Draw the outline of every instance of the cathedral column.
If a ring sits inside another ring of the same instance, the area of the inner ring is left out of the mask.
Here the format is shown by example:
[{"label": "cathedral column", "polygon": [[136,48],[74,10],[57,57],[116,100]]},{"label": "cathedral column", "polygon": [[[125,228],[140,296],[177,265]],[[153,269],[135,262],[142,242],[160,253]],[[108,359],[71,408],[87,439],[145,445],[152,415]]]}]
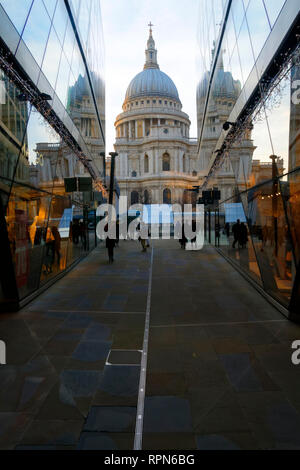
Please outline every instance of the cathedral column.
[{"label": "cathedral column", "polygon": [[177,147],[176,152],[175,159],[176,165],[175,163],[176,167],[176,172],[179,172],[179,150]]},{"label": "cathedral column", "polygon": [[124,176],[127,177],[128,177],[128,156],[127,152],[124,156],[125,161],[124,164]]},{"label": "cathedral column", "polygon": [[124,174],[124,155],[122,152],[117,159],[118,161],[119,159],[119,166],[120,176],[121,178]]},{"label": "cathedral column", "polygon": [[131,135],[132,137],[132,125],[131,121],[128,122],[129,136],[129,140],[133,139],[132,138]]},{"label": "cathedral column", "polygon": [[139,157],[140,174],[140,176],[142,176],[144,175],[144,164],[143,166],[144,161],[143,163],[144,157],[143,159],[144,155],[142,153]]},{"label": "cathedral column", "polygon": [[149,153],[149,174],[154,174],[154,149],[152,149]]},{"label": "cathedral column", "polygon": [[179,172],[182,173],[183,173],[183,156],[184,152],[181,150],[180,149],[178,154],[179,162]]},{"label": "cathedral column", "polygon": [[178,172],[178,150],[176,147],[174,150],[174,172]]},{"label": "cathedral column", "polygon": [[158,156],[159,156],[158,154],[159,150],[157,149],[155,149],[155,173],[158,174],[159,172],[159,160]]},{"label": "cathedral column", "polygon": [[120,175],[120,168],[121,156],[119,156],[116,160],[116,176],[119,177]]}]

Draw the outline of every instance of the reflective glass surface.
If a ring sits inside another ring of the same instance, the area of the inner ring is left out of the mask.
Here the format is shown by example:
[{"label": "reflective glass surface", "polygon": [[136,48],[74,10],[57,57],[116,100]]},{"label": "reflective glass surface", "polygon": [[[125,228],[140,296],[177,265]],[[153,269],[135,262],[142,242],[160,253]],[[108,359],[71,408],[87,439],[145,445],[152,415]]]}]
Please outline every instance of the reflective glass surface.
[{"label": "reflective glass surface", "polygon": [[[216,50],[215,29],[209,22],[210,15],[204,2],[200,14],[199,42],[201,63],[197,100],[199,143],[199,159],[202,171],[202,183],[205,189],[219,188],[221,195],[219,210],[207,207],[206,220],[206,237],[212,243],[216,243],[222,252],[251,276],[265,291],[295,314],[299,313],[299,279],[296,275],[300,259],[300,184],[300,87],[300,57],[296,57],[281,72],[281,80],[251,108],[247,125],[240,129],[239,135],[222,151],[218,151],[228,135],[228,131],[237,129],[239,125],[235,120],[249,99],[250,83],[262,90],[264,83],[259,83],[260,73],[256,68],[256,63],[264,54],[264,45],[273,31],[275,22],[285,5],[284,1],[246,0],[234,0],[231,5],[213,77],[211,72]],[[209,94],[208,82],[212,77],[212,86]],[[212,50],[210,63],[207,56],[208,50]],[[283,10],[281,17],[288,17],[288,12]]]},{"label": "reflective glass surface", "polygon": [[[75,192],[67,193],[65,189],[64,178],[77,176],[90,177],[88,170],[81,164],[74,152],[54,129],[56,122],[42,116],[39,109],[32,107],[23,94],[24,90],[18,87],[0,69],[0,171],[1,223],[6,225],[11,258],[19,299],[23,299],[54,277],[95,246],[95,215],[90,193]],[[8,32],[17,30],[20,36],[16,56],[34,84],[38,86],[41,93],[47,92],[51,98],[47,101],[84,151],[95,168],[103,168],[99,159],[99,153],[104,150],[105,97],[104,72],[104,48],[101,21],[100,0],[71,2],[84,56],[81,52],[64,2],[53,0],[24,0],[20,2],[1,0],[1,4],[9,18],[5,15]],[[8,296],[0,285],[0,298]]]}]

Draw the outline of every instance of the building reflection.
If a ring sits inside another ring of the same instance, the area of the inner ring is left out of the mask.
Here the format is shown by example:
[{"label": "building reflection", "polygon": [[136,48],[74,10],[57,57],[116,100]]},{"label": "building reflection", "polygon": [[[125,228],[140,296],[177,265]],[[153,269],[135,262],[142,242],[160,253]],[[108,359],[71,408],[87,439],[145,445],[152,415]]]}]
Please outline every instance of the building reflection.
[{"label": "building reflection", "polygon": [[[86,9],[83,1],[76,2],[77,18],[72,18],[72,11],[67,12],[63,4],[54,11],[50,21],[49,12],[43,2],[36,3],[24,18],[24,25],[15,29],[17,10],[7,5],[7,11],[0,5],[0,22],[5,22],[6,30],[3,34],[0,55],[0,220],[2,229],[0,236],[4,254],[0,269],[0,308],[18,308],[21,302],[87,253],[95,246],[95,217],[90,204],[91,198],[90,192],[76,191],[67,193],[64,178],[78,176],[91,180],[101,177],[102,163],[99,153],[105,149],[104,123],[105,119],[105,91],[103,77],[103,45],[99,2],[94,2],[84,16],[79,15],[81,9]],[[46,33],[39,42],[34,41],[36,24],[42,24]],[[89,45],[80,49],[77,38],[85,31],[85,43]],[[17,36],[18,51],[11,52],[11,38]],[[80,34],[76,38],[72,25],[73,20]],[[88,31],[85,23],[93,14]],[[95,38],[99,39],[96,50],[94,42]],[[59,60],[53,61],[53,53]]]},{"label": "building reflection", "polygon": [[[239,10],[235,1],[228,9],[225,24],[222,19],[225,9],[221,8],[218,0],[213,1],[210,7],[220,16],[221,40],[216,40],[220,32],[207,21],[207,1],[205,0],[200,13],[199,43],[200,47],[200,82],[197,93],[199,145],[199,157],[207,166],[207,172],[202,189],[219,188],[221,192],[218,218],[221,228],[218,240],[221,252],[252,278],[272,297],[288,309],[291,317],[298,318],[300,301],[299,292],[300,195],[299,191],[300,165],[299,129],[300,124],[299,103],[299,54],[297,47],[297,35],[286,22],[286,16],[291,7],[290,2],[281,2],[282,10],[275,10],[271,4],[264,9],[262,4],[249,0],[247,10]],[[273,47],[271,55],[267,48],[268,39],[279,43],[280,37],[276,29],[280,25],[282,36],[284,29],[292,47],[289,51],[278,51]],[[276,57],[287,57],[289,53],[291,57],[271,78],[270,73],[260,76],[261,71],[270,63],[276,63]],[[234,243],[237,218],[247,227],[247,243]],[[213,59],[208,67],[208,50],[213,46]],[[212,232],[216,229],[215,215],[212,210]],[[258,27],[256,21],[258,17],[265,28]],[[216,49],[219,57],[214,57]]]}]

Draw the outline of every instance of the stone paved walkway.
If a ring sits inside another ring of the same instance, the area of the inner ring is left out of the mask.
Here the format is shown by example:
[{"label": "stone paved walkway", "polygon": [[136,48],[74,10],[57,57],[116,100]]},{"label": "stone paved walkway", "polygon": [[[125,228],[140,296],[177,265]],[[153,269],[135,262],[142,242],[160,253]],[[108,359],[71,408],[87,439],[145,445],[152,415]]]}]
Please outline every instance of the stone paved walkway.
[{"label": "stone paved walkway", "polygon": [[134,440],[147,299],[150,294],[150,324],[144,410],[143,449],[300,449],[300,368],[291,364],[291,342],[300,338],[300,327],[289,322],[263,298],[210,246],[199,252],[184,252],[175,241],[157,241],[153,242],[152,289],[148,293],[151,252],[141,253],[139,243],[120,242],[114,265],[108,265],[104,247],[99,247],[73,270],[20,312],[0,316],[0,338],[7,343],[7,365],[0,367],[0,449],[133,449]]}]

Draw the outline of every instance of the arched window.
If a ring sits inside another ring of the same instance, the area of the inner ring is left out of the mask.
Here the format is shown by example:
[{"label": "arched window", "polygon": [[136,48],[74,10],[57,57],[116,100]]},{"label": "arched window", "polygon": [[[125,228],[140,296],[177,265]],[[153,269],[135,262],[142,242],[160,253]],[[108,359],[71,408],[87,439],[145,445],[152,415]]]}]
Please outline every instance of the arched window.
[{"label": "arched window", "polygon": [[164,189],[163,194],[163,204],[171,204],[171,192],[169,188],[165,188],[167,189]]},{"label": "arched window", "polygon": [[132,191],[131,194],[131,205],[136,204],[140,203],[139,202],[139,195],[137,191]]},{"label": "arched window", "polygon": [[145,190],[144,193],[144,204],[148,205],[150,203],[150,199],[148,190]]},{"label": "arched window", "polygon": [[146,154],[144,158],[144,172],[147,173],[149,172],[149,158],[147,154]]},{"label": "arched window", "polygon": [[136,171],[132,171],[132,177],[137,177],[137,172]]},{"label": "arched window", "polygon": [[186,166],[186,157],[184,153],[183,158],[183,172],[186,172],[187,171]]},{"label": "arched window", "polygon": [[163,156],[162,163],[162,167],[163,171],[170,171],[170,155],[168,153],[164,153]]}]

